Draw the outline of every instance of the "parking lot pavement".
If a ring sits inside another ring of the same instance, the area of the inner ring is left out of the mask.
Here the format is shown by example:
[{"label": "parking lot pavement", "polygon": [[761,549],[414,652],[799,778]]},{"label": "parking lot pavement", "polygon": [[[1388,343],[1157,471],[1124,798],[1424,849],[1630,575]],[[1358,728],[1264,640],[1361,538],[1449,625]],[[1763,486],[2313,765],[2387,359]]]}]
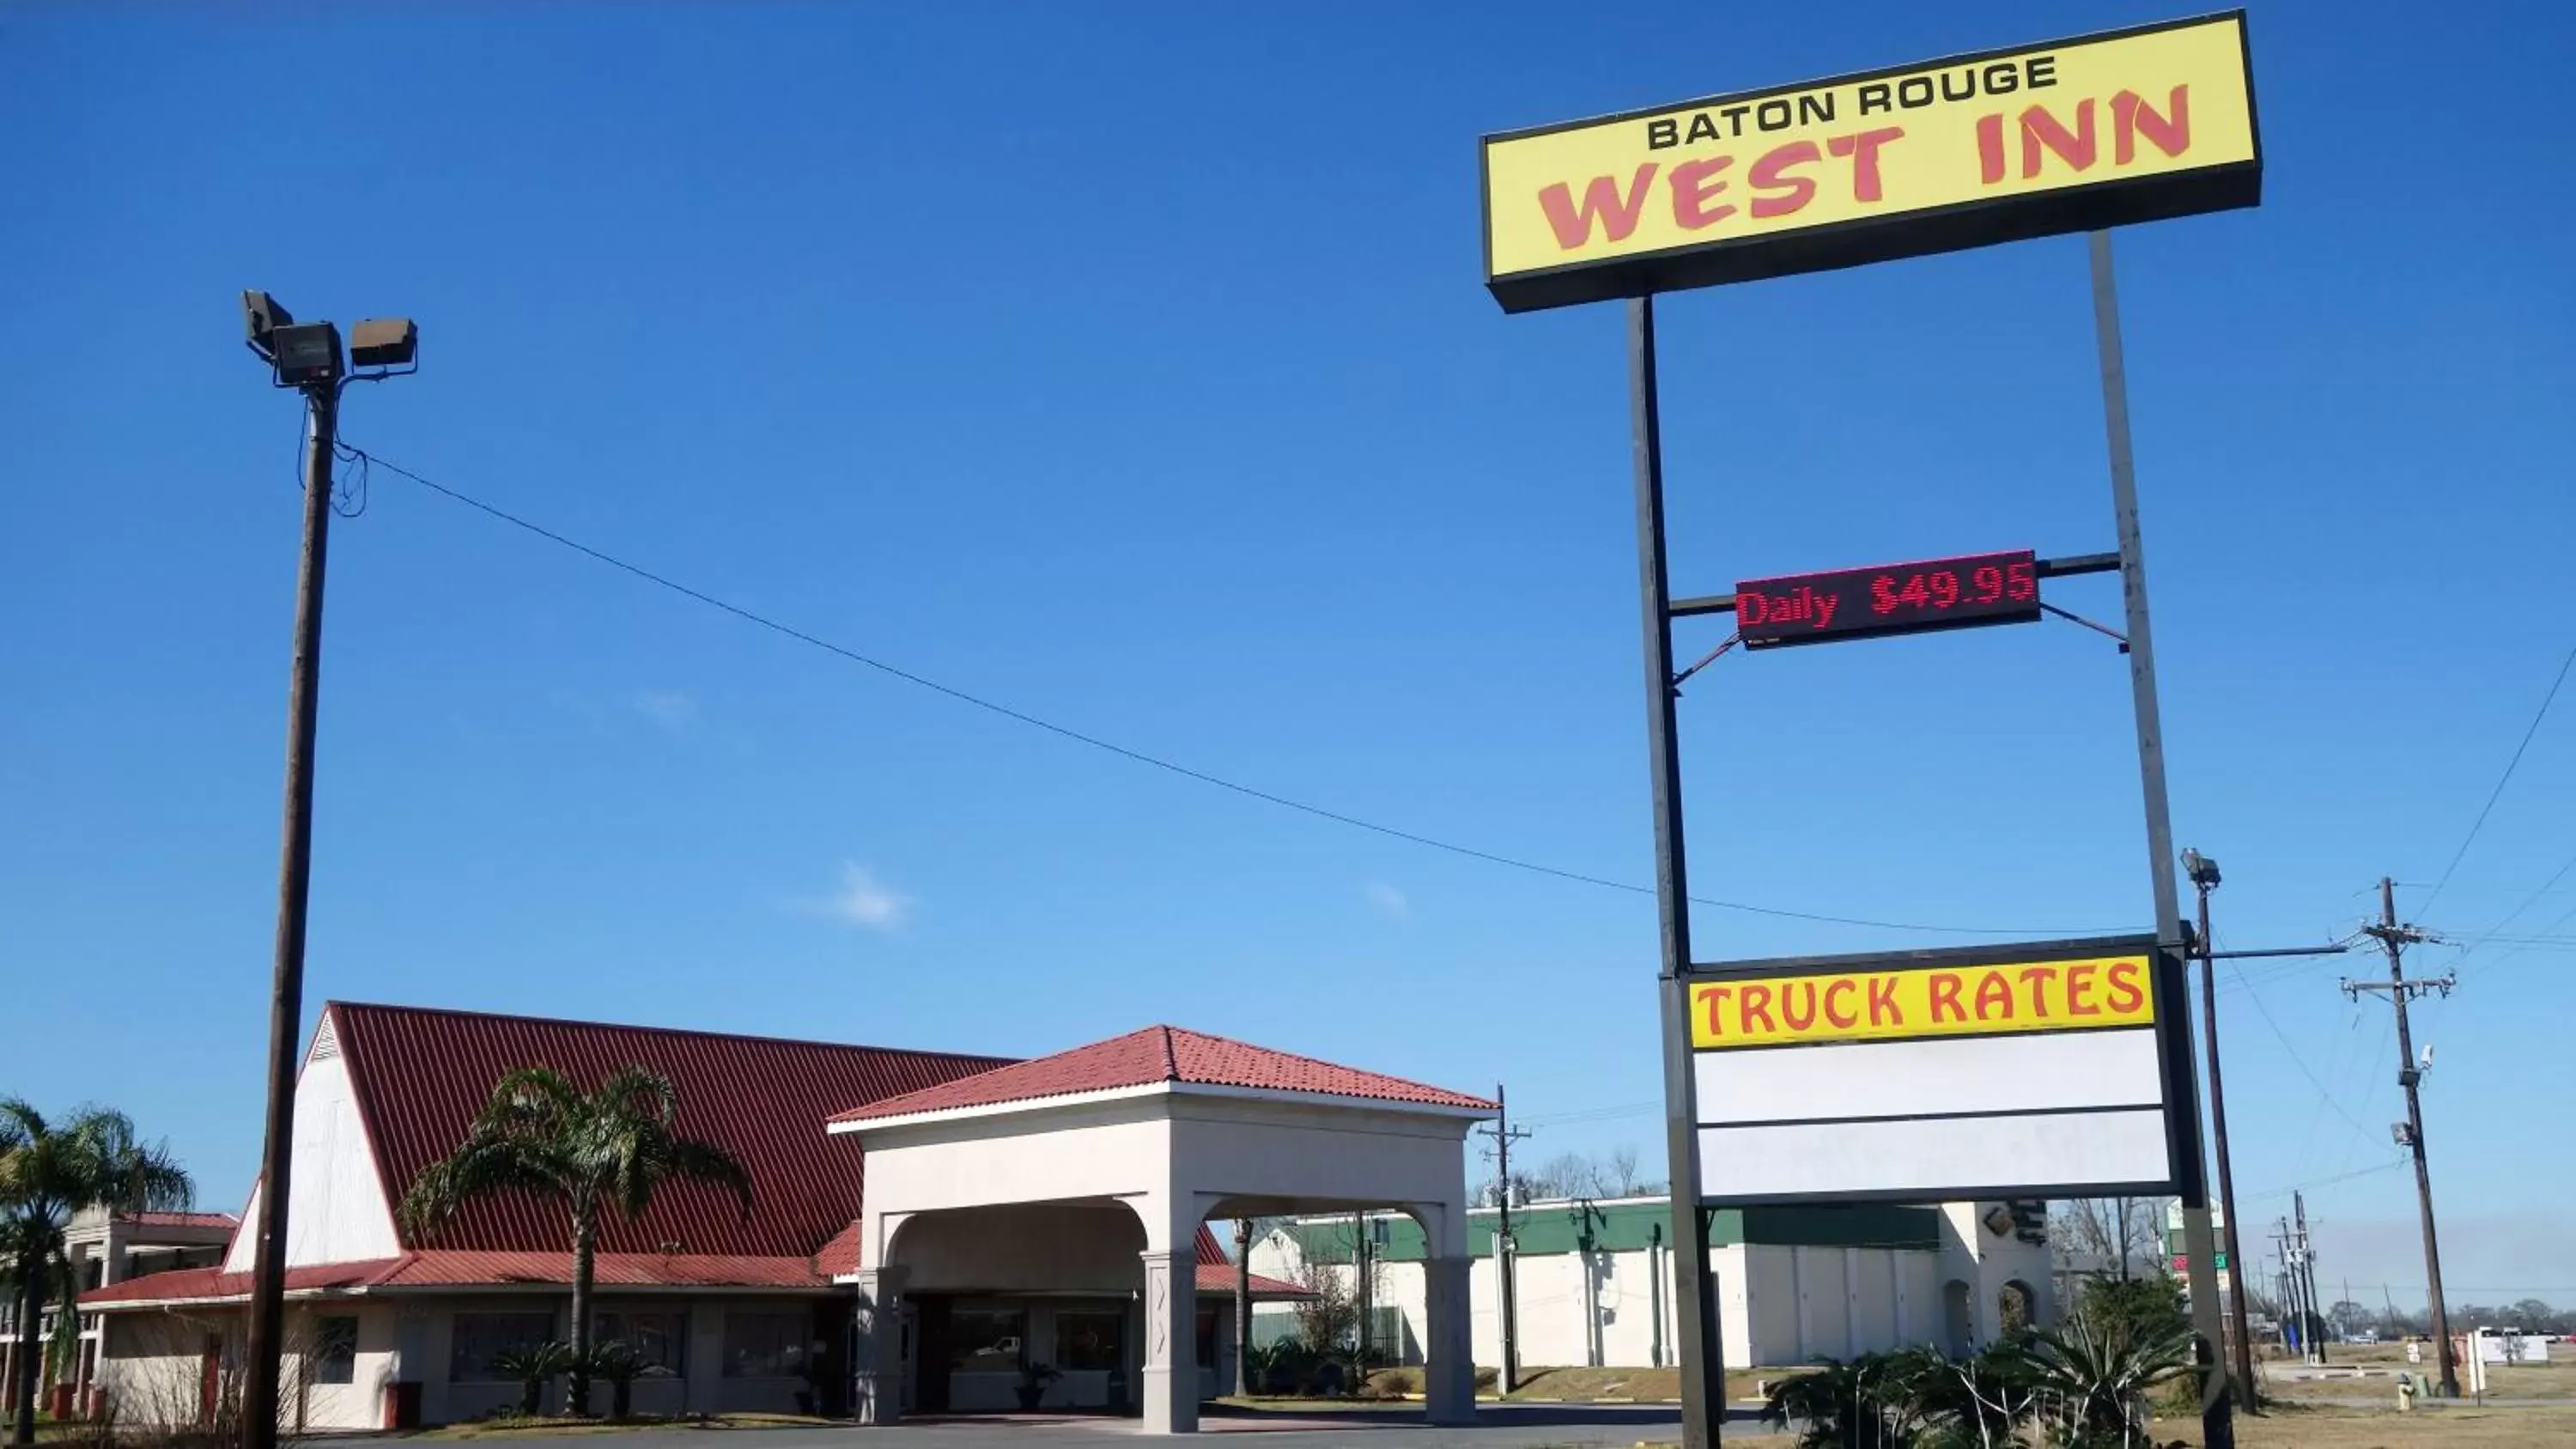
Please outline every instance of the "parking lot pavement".
[{"label": "parking lot pavement", "polygon": [[[1626,1449],[1639,1443],[1679,1439],[1679,1411],[1675,1406],[1482,1405],[1474,1427],[1435,1427],[1414,1413],[1369,1411],[1299,1414],[1269,1411],[1217,1411],[1202,1417],[1202,1434],[1221,1438],[1257,1433],[1257,1449],[1536,1449],[1543,1445],[1573,1449]],[[1103,1440],[1143,1437],[1132,1419],[1040,1416],[952,1416],[879,1428],[833,1425],[711,1431],[681,1428],[557,1437],[508,1436],[509,1446],[546,1446],[550,1449],[1086,1449],[1103,1449]],[[1730,1441],[1766,1434],[1746,1409],[1731,1410],[1724,1433]]]}]

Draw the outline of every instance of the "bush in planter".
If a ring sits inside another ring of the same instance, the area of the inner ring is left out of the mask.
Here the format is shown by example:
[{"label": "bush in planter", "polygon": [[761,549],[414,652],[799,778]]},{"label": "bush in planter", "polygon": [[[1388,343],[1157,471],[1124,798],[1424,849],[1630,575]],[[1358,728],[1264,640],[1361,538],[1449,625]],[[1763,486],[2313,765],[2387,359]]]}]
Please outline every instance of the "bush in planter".
[{"label": "bush in planter", "polygon": [[1039,1406],[1047,1386],[1062,1377],[1061,1372],[1046,1363],[1032,1362],[1021,1365],[1019,1381],[1015,1393],[1019,1406],[1024,1411],[1035,1411]]},{"label": "bush in planter", "polygon": [[508,1379],[515,1380],[522,1386],[519,1413],[522,1417],[536,1417],[540,1411],[542,1394],[547,1383],[571,1368],[573,1354],[568,1344],[558,1341],[516,1346],[495,1354],[490,1362],[493,1370]]},{"label": "bush in planter", "polygon": [[621,1340],[610,1340],[597,1344],[591,1352],[589,1370],[591,1378],[607,1382],[611,1387],[610,1418],[623,1419],[631,1417],[631,1397],[634,1380],[643,1374],[647,1366],[641,1355],[629,1344]]}]

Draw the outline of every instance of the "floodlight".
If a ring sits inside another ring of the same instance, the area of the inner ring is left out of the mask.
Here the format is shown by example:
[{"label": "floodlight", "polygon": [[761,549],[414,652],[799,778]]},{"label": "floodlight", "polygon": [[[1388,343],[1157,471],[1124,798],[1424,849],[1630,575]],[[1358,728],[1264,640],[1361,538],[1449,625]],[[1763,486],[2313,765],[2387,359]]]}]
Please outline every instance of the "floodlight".
[{"label": "floodlight", "polygon": [[247,289],[241,294],[248,341],[254,349],[274,360],[269,334],[280,328],[294,325],[292,315],[267,292]]},{"label": "floodlight", "polygon": [[2222,879],[2218,862],[2202,855],[2194,849],[2186,848],[2182,854],[2181,861],[2187,877],[2194,886],[2203,890],[2217,887]]},{"label": "floodlight", "polygon": [[417,328],[408,318],[362,320],[355,324],[350,335],[350,362],[357,367],[405,367],[414,361],[417,345]]},{"label": "floodlight", "polygon": [[341,337],[335,325],[329,321],[276,327],[267,335],[280,386],[303,387],[336,381],[342,373]]}]

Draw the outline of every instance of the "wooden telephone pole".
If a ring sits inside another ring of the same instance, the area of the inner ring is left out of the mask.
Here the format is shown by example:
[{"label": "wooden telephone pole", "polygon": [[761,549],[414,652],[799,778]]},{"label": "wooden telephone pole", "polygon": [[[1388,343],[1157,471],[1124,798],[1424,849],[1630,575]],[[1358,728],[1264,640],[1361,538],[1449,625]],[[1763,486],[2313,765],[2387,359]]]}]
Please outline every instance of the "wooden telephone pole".
[{"label": "wooden telephone pole", "polygon": [[2381,922],[2362,928],[2383,944],[2389,965],[2388,982],[2344,981],[2342,990],[2356,1001],[2362,992],[2387,992],[2395,1013],[2395,1031],[2400,1059],[2398,1079],[2406,1100],[2407,1119],[2393,1128],[2400,1145],[2410,1149],[2417,1187],[2430,1302],[2430,1326],[2438,1357],[2440,1392],[2446,1399],[2459,1397],[2458,1369],[2449,1334],[2419,1093],[2421,1070],[2412,1041],[2407,1005],[2411,998],[2436,991],[2446,997],[2457,983],[2454,976],[2409,979],[2403,974],[2402,948],[2432,939],[2424,930],[2397,922],[2391,879],[2381,880],[2382,910]]}]

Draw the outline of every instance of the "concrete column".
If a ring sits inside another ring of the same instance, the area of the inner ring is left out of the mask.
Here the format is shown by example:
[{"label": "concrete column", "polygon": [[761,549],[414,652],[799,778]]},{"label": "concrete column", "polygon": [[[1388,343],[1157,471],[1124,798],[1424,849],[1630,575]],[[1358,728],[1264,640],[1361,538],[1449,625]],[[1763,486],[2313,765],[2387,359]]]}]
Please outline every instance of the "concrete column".
[{"label": "concrete column", "polygon": [[1790,1248],[1791,1281],[1794,1304],[1794,1354],[1797,1362],[1808,1362],[1812,1354],[1811,1298],[1806,1268],[1808,1249],[1802,1245]]},{"label": "concrete column", "polygon": [[1178,1251],[1149,1251],[1141,1255],[1144,1271],[1142,1303],[1145,1353],[1141,1379],[1144,1432],[1160,1434],[1194,1433],[1198,1428],[1199,1385],[1195,1353],[1195,1297],[1196,1253],[1194,1243]]},{"label": "concrete column", "polygon": [[863,1269],[856,1274],[857,1301],[853,1311],[852,1410],[854,1419],[863,1425],[894,1425],[901,1417],[901,1296],[906,1270],[900,1267]]},{"label": "concrete column", "polygon": [[1434,1425],[1462,1426],[1475,1424],[1475,1369],[1472,1343],[1470,1275],[1473,1259],[1462,1256],[1428,1258],[1423,1264],[1426,1319],[1425,1357],[1426,1361],[1425,1406],[1427,1419]]},{"label": "concrete column", "polygon": [[1861,1301],[1859,1286],[1859,1250],[1847,1247],[1843,1250],[1842,1277],[1844,1295],[1845,1335],[1844,1358],[1857,1358],[1862,1350]]}]

